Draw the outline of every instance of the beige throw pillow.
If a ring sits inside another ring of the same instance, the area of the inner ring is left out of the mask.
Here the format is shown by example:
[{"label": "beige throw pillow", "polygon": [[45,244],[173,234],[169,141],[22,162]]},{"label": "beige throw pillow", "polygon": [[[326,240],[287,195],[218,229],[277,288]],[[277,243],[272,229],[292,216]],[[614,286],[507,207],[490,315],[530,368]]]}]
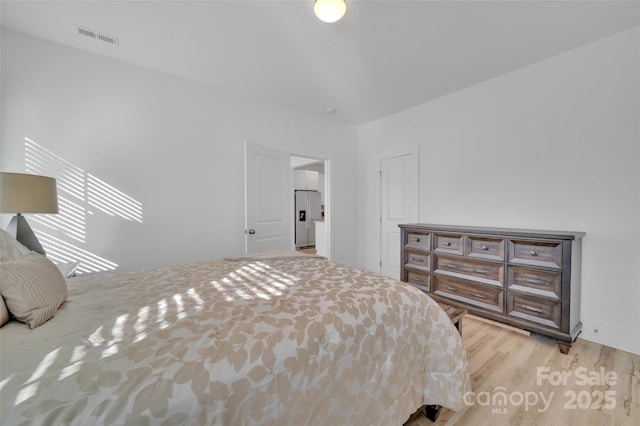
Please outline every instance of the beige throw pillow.
[{"label": "beige throw pillow", "polygon": [[0,228],[0,261],[3,262],[15,260],[19,259],[29,253],[30,253],[30,250],[19,242],[10,234],[6,231]]},{"label": "beige throw pillow", "polygon": [[9,319],[9,313],[3,298],[0,295],[0,327],[2,327]]},{"label": "beige throw pillow", "polygon": [[31,252],[20,259],[0,264],[0,294],[4,297],[8,309],[15,318],[28,324],[32,329],[42,324],[54,316],[59,307],[67,297],[67,286],[64,278],[58,269],[50,260],[35,252]]}]

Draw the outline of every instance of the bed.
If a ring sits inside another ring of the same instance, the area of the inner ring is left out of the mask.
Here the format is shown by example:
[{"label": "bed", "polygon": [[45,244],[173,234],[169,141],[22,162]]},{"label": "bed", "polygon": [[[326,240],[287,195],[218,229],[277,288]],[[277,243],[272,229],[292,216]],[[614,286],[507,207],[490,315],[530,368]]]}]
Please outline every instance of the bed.
[{"label": "bed", "polygon": [[0,329],[0,424],[194,425],[275,425],[336,424],[401,425],[423,404],[437,404],[456,410],[463,408],[463,394],[471,389],[460,337],[446,315],[432,299],[410,285],[315,256],[280,254],[203,262],[140,272],[85,275],[66,280],[68,295],[52,318],[34,328],[12,319]]}]

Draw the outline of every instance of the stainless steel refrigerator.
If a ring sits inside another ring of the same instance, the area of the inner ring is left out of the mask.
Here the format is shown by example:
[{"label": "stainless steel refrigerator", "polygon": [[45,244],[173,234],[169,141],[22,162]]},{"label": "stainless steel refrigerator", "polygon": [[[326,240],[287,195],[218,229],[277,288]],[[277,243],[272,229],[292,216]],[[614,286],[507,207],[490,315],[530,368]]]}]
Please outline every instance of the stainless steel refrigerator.
[{"label": "stainless steel refrigerator", "polygon": [[296,248],[315,246],[315,220],[321,220],[321,195],[319,191],[295,190],[295,220],[296,218],[295,234]]}]

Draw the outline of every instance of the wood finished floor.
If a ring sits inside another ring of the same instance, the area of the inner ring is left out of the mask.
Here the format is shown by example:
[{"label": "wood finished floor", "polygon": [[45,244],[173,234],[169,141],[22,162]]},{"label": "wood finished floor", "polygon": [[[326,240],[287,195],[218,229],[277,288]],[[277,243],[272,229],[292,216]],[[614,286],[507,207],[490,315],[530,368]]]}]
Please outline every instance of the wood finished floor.
[{"label": "wood finished floor", "polygon": [[[535,334],[527,336],[470,318],[466,316],[463,320],[463,342],[466,349],[473,390],[477,396],[470,399],[474,404],[459,412],[443,409],[435,425],[554,425],[571,426],[640,425],[640,356],[579,339],[575,342],[568,355],[561,355],[554,340]],[[553,374],[570,373],[565,384],[552,385],[546,380],[538,384],[538,367],[548,367]],[[504,388],[508,397],[513,398],[515,405],[508,402],[503,406],[484,404],[484,399],[478,394],[491,395],[500,387]],[[580,383],[584,376],[591,377],[592,372],[600,372],[602,368],[606,372],[615,372],[618,379],[614,385],[610,375],[598,384],[590,385]],[[533,395],[541,392],[549,402],[547,410],[541,399],[526,411],[524,404],[517,407],[518,395],[529,395],[530,400],[534,402]],[[425,418],[422,410],[418,410],[404,426],[430,426],[434,423]],[[609,405],[615,404],[615,408],[605,409],[606,400],[596,401],[608,391]],[[589,400],[593,408],[579,408],[589,406]]]},{"label": "wood finished floor", "polygon": [[316,250],[315,247],[311,247],[311,248],[298,249],[298,251],[303,252],[309,254],[316,254]]}]

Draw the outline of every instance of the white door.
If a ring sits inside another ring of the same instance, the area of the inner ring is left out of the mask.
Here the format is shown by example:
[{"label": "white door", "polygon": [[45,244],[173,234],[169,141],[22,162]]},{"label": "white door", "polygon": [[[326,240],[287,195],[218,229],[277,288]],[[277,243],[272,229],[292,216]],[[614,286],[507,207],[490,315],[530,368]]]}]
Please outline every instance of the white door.
[{"label": "white door", "polygon": [[391,278],[400,279],[400,257],[401,248],[399,223],[416,223],[419,219],[419,178],[418,155],[414,153],[395,157],[382,159],[380,165],[380,191],[381,197],[380,212],[381,250],[380,273]]},{"label": "white door", "polygon": [[247,253],[251,253],[269,250],[290,250],[291,246],[290,227],[290,164],[289,153],[279,151],[246,142],[245,143],[245,247]]}]

